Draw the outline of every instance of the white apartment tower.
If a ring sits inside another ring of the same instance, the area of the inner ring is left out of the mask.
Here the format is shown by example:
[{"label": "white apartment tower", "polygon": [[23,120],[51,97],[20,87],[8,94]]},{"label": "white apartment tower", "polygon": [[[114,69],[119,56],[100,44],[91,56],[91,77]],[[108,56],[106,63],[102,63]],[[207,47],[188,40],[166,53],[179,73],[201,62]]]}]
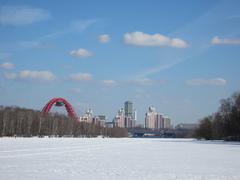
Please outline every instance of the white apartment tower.
[{"label": "white apartment tower", "polygon": [[156,110],[155,108],[151,106],[152,107],[149,107],[147,114],[146,112],[145,122],[145,126],[146,128],[155,129],[155,121],[157,114]]},{"label": "white apartment tower", "polygon": [[151,106],[152,107],[149,107],[147,114],[146,112],[145,121],[145,128],[154,129],[158,130],[161,129],[170,129],[171,127],[171,121],[168,117],[164,117],[164,115],[157,112],[155,108]]},{"label": "white apartment tower", "polygon": [[124,128],[125,126],[125,116],[123,108],[121,108],[118,112],[114,119],[115,126],[118,127]]},{"label": "white apartment tower", "polygon": [[164,119],[164,129],[170,129],[171,127],[171,122],[170,118],[166,117]]}]

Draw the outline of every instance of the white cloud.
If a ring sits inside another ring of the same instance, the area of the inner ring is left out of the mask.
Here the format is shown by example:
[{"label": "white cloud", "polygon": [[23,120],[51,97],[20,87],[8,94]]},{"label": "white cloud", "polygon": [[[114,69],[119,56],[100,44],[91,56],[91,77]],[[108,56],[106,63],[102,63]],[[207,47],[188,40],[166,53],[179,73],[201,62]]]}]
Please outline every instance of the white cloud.
[{"label": "white cloud", "polygon": [[5,78],[15,80],[15,79],[18,80],[32,80],[49,81],[53,81],[55,79],[55,75],[50,71],[39,71],[23,70],[25,71],[21,71],[18,73],[7,73],[5,74]]},{"label": "white cloud", "polygon": [[170,38],[166,36],[159,34],[154,34],[152,35],[141,32],[135,31],[137,32],[126,33],[124,36],[124,40],[125,44],[137,46],[152,46],[167,47],[184,48],[188,47],[188,43],[183,40],[178,38]]},{"label": "white cloud", "polygon": [[110,41],[110,36],[108,34],[104,34],[99,36],[99,41],[102,43],[106,43]]},{"label": "white cloud", "polygon": [[86,73],[72,73],[74,74],[70,74],[70,76],[69,76],[71,80],[76,81],[89,81],[93,79],[93,78],[92,74]]},{"label": "white cloud", "polygon": [[186,83],[187,85],[200,86],[204,86],[208,85],[213,86],[224,86],[228,83],[227,82],[225,79],[221,78],[205,79],[200,78],[198,79],[187,80]]},{"label": "white cloud", "polygon": [[224,38],[222,39],[217,36],[216,36],[211,40],[211,44],[216,45],[240,45],[240,39],[234,39]]},{"label": "white cloud", "polygon": [[102,83],[107,86],[111,86],[116,84],[116,81],[112,80],[103,80]]},{"label": "white cloud", "polygon": [[5,63],[0,64],[0,67],[6,69],[11,69],[15,68],[15,65],[13,63],[7,62],[3,62]]},{"label": "white cloud", "polygon": [[0,24],[5,25],[14,25],[12,26],[24,25],[49,19],[51,17],[50,13],[46,10],[38,8],[29,7],[21,6],[2,6],[0,9]]},{"label": "white cloud", "polygon": [[75,57],[84,58],[92,56],[94,54],[92,52],[86,49],[81,48],[77,50],[73,50],[70,52],[70,56],[71,55]]},{"label": "white cloud", "polygon": [[71,22],[70,27],[71,30],[76,31],[83,31],[85,30],[99,21],[98,19],[89,19],[85,20],[78,20]]},{"label": "white cloud", "polygon": [[146,86],[156,85],[159,84],[163,84],[164,82],[159,80],[155,80],[147,78],[142,78],[140,79],[132,80],[129,82],[137,85]]}]

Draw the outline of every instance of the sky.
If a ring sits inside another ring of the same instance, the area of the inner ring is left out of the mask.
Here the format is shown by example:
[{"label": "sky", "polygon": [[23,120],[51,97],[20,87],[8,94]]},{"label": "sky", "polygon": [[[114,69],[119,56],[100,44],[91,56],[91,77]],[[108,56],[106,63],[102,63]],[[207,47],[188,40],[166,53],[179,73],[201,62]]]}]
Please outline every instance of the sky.
[{"label": "sky", "polygon": [[[93,109],[94,115],[105,114],[110,122],[126,100],[132,101],[138,113],[138,123],[144,123],[145,114],[150,106],[156,107],[157,111],[172,119],[173,124],[184,123],[194,123],[203,117],[217,111],[221,100],[230,96],[235,92],[240,90],[240,0],[209,0],[195,1],[185,0],[181,1],[175,0],[133,0],[129,1],[91,0],[34,1],[26,0],[0,0],[0,105],[8,106],[13,105],[41,110],[48,101],[55,97],[62,97],[71,103],[80,117],[89,108]],[[53,108],[53,111],[64,112],[64,109]]]}]

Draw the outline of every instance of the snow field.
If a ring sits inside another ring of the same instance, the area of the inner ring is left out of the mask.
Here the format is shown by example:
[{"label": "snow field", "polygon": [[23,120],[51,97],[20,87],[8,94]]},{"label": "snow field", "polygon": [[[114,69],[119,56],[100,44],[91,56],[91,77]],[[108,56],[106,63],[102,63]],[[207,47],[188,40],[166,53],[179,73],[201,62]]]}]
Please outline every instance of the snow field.
[{"label": "snow field", "polygon": [[42,179],[47,180],[76,180],[130,180],[134,179],[139,180],[154,180],[158,179],[181,180],[192,179],[201,180],[218,179],[223,180],[227,179],[232,180],[240,180],[240,144],[236,143],[231,143],[204,141],[197,141],[190,139],[177,139],[123,138],[33,138],[0,138],[0,180],[10,179],[27,180],[34,179],[38,180]]}]

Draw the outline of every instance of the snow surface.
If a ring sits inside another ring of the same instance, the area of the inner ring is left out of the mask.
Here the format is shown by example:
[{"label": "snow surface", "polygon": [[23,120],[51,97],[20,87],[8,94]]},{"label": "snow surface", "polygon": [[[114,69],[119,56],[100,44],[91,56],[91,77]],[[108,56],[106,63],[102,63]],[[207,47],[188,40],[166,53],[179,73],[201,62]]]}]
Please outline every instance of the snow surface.
[{"label": "snow surface", "polygon": [[224,179],[235,180],[240,180],[240,144],[236,143],[230,143],[206,141],[198,141],[190,139],[175,139],[125,138],[118,139],[110,138],[0,138],[0,180],[10,180],[14,179],[21,180],[37,179],[46,180],[103,180],[146,180],[171,180],[179,179],[184,180],[188,179],[205,180],[216,179],[220,180]]}]

